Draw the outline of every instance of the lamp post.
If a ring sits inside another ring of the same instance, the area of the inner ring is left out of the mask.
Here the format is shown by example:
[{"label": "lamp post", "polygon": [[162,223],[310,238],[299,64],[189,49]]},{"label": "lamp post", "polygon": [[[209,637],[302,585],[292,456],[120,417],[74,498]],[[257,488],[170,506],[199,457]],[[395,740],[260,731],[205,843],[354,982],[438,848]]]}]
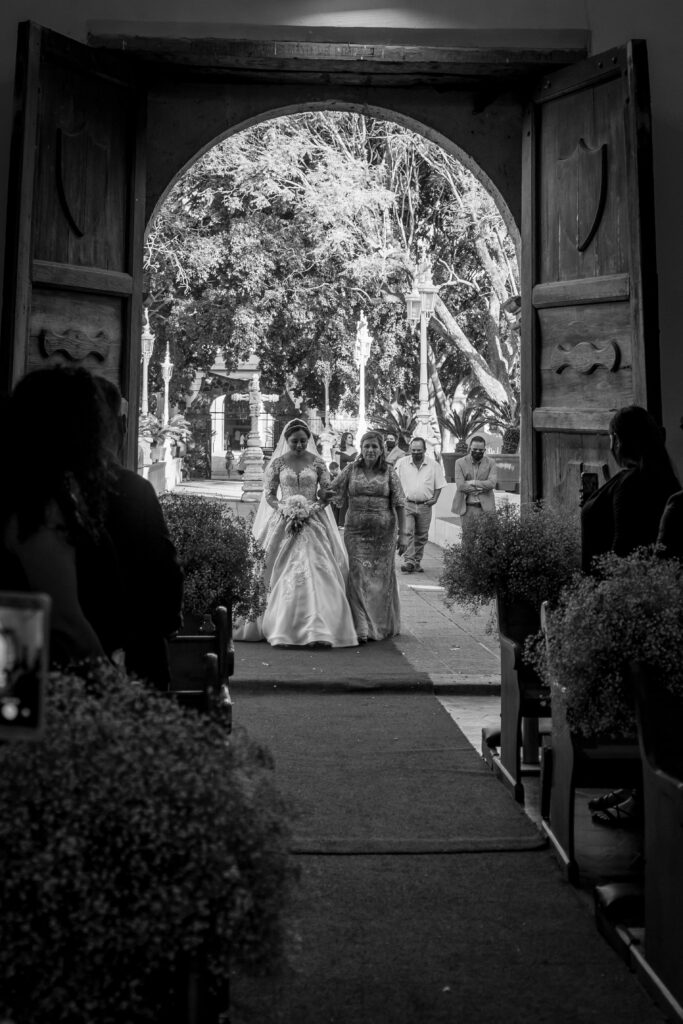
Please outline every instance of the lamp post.
[{"label": "lamp post", "polygon": [[415,284],[414,289],[407,297],[407,313],[409,321],[414,328],[419,322],[420,330],[420,366],[419,389],[419,407],[416,434],[424,438],[429,447],[433,447],[431,420],[429,409],[429,399],[427,365],[427,324],[434,309],[438,287],[433,285],[428,267],[422,271]]},{"label": "lamp post", "polygon": [[360,439],[366,431],[365,400],[365,365],[369,356],[373,340],[368,331],[366,314],[362,310],[357,324],[355,350],[354,354],[356,363],[359,367],[360,377],[360,389],[358,423],[356,438],[356,447],[360,445]]},{"label": "lamp post", "polygon": [[163,425],[166,426],[169,420],[169,391],[170,381],[173,371],[173,364],[170,360],[169,344],[167,343],[166,352],[164,360],[161,364],[161,369],[164,387]]},{"label": "lamp post", "polygon": [[149,319],[149,311],[145,307],[145,324],[141,336],[141,349],[143,365],[142,388],[141,411],[142,415],[147,415],[149,410],[148,403],[148,370],[153,351],[155,336],[151,331]]}]

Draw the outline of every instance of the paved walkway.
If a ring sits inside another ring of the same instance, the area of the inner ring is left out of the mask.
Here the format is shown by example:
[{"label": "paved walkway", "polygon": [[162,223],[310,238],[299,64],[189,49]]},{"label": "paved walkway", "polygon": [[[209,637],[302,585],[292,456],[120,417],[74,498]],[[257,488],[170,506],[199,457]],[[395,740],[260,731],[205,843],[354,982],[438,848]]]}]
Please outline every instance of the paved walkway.
[{"label": "paved walkway", "polygon": [[[422,563],[424,574],[404,574],[399,571],[400,559],[396,563],[401,605],[402,631],[400,636],[367,648],[309,652],[282,650],[264,645],[238,644],[235,683],[239,687],[240,676],[252,678],[259,671],[263,680],[284,684],[313,678],[323,682],[325,661],[331,666],[334,683],[342,676],[350,682],[371,682],[377,672],[378,657],[385,644],[395,660],[395,651],[400,652],[406,662],[402,677],[408,677],[412,670],[423,682],[427,676],[438,694],[475,695],[484,697],[499,694],[500,662],[497,634],[487,631],[491,614],[485,610],[474,616],[459,607],[446,607],[439,581],[444,552],[434,544],[427,544]],[[184,481],[179,490],[225,498],[232,501],[240,500],[241,490],[240,482],[215,479]]]}]

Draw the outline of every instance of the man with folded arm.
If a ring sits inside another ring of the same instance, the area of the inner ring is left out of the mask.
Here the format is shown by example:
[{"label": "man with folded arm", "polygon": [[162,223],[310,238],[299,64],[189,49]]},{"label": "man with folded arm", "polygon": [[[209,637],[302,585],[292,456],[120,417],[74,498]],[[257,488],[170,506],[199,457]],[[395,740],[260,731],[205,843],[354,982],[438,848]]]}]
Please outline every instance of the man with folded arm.
[{"label": "man with folded arm", "polygon": [[468,455],[456,461],[454,475],[456,490],[451,510],[454,515],[460,516],[463,533],[470,527],[474,519],[483,512],[495,510],[494,492],[497,484],[497,470],[496,463],[485,455],[486,443],[483,437],[476,435],[469,442]]}]

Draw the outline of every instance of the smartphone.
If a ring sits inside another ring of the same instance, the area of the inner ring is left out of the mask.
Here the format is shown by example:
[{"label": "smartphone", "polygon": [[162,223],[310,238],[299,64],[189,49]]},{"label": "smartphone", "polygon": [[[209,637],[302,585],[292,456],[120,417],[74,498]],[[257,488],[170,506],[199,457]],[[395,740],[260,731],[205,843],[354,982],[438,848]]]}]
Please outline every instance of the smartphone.
[{"label": "smartphone", "polygon": [[44,732],[44,707],[49,658],[49,629],[50,599],[47,595],[0,591],[0,740],[38,740]]}]

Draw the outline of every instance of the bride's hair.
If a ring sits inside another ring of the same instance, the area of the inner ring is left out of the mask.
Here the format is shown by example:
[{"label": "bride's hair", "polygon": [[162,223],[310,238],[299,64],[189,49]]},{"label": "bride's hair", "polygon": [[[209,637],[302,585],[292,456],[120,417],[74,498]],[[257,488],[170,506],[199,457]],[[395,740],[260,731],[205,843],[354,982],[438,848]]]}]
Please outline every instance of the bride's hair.
[{"label": "bride's hair", "polygon": [[309,426],[302,419],[294,419],[287,424],[284,429],[284,436],[286,440],[291,434],[298,430],[303,430],[309,439],[312,435]]}]

